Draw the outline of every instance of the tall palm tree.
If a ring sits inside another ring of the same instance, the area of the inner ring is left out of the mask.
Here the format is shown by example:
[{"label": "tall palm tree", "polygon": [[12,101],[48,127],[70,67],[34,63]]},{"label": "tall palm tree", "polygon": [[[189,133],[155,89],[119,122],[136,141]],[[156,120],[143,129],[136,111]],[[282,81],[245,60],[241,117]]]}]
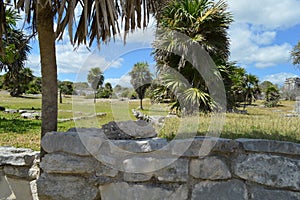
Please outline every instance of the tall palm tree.
[{"label": "tall palm tree", "polygon": [[[149,21],[149,13],[155,11],[160,0],[126,0],[122,1],[116,0],[63,0],[59,1],[55,0],[15,0],[15,7],[26,11],[26,21],[31,24],[34,32],[37,31],[39,42],[41,64],[42,80],[42,125],[41,136],[48,132],[57,130],[57,117],[58,113],[57,106],[58,101],[57,80],[57,65],[55,51],[55,43],[56,39],[61,39],[66,28],[68,27],[69,36],[72,44],[84,44],[91,45],[95,39],[100,44],[102,42],[108,42],[111,37],[120,32],[118,19],[120,15],[125,26],[125,31],[146,27]],[[2,11],[5,5],[4,0],[0,0],[0,32],[1,36],[6,30],[2,27],[6,22]],[[82,12],[77,26],[75,26],[75,10],[76,6],[82,7]],[[0,38],[0,48],[2,51],[2,36]],[[54,19],[57,27],[54,32]],[[43,149],[41,153],[43,155]]]},{"label": "tall palm tree", "polygon": [[131,83],[135,90],[138,95],[138,97],[140,100],[140,109],[143,110],[143,108],[142,101],[145,96],[146,91],[148,87],[150,87],[151,84],[153,79],[152,80],[152,75],[148,67],[149,67],[148,63],[140,62],[139,62],[135,64],[132,70],[129,74],[131,77],[130,83]]},{"label": "tall palm tree", "polygon": [[297,45],[296,44],[291,53],[292,60],[294,65],[296,65],[300,66],[300,40]]},{"label": "tall palm tree", "polygon": [[104,77],[103,73],[100,68],[96,67],[98,68],[92,68],[89,72],[87,78],[87,79],[91,86],[94,91],[94,103],[96,103],[96,98],[97,92],[100,86],[102,86],[104,82]]},{"label": "tall palm tree", "polygon": [[[205,110],[209,110],[213,103],[208,94],[208,90],[204,80],[197,70],[192,64],[185,60],[184,56],[178,56],[171,52],[165,50],[182,48],[183,50],[187,46],[186,41],[178,40],[173,36],[171,31],[176,31],[189,37],[191,41],[197,43],[207,51],[217,65],[220,64],[226,63],[229,55],[229,40],[227,30],[232,20],[231,14],[226,11],[228,5],[223,1],[221,0],[216,3],[212,0],[174,0],[161,11],[158,20],[158,25],[163,31],[158,33],[157,39],[154,43],[154,48],[157,48],[154,52],[157,63],[157,70],[159,74],[165,74],[167,70],[165,66],[171,67],[180,73],[187,80],[191,87],[188,91],[183,92],[179,95],[182,101],[193,101],[187,104],[194,105],[189,109],[193,109],[195,105],[200,103],[201,107]],[[171,79],[172,77],[163,75],[162,80],[164,85],[169,85],[173,87],[177,84],[178,78]],[[163,49],[158,47],[164,46],[168,46]],[[193,112],[191,110],[187,112]]]}]

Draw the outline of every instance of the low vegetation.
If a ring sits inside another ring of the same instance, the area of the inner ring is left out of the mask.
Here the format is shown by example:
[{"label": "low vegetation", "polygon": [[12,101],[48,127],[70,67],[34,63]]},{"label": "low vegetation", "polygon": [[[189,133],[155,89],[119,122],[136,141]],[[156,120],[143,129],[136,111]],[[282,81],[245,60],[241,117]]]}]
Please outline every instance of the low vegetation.
[{"label": "low vegetation", "polygon": [[[221,137],[230,138],[260,138],[289,141],[296,142],[300,142],[300,135],[299,124],[300,118],[296,117],[285,117],[284,115],[294,112],[294,101],[281,101],[278,107],[272,108],[263,107],[262,101],[251,106],[247,107],[248,114],[243,114],[227,113],[225,117],[225,123],[223,127]],[[135,119],[130,110],[139,108],[139,100],[126,101],[116,100],[98,100],[95,106],[92,99],[85,99],[82,97],[77,97],[66,96],[63,104],[59,104],[59,119],[71,118],[83,115],[94,114],[91,112],[106,113],[106,116],[97,118],[97,120],[80,120],[76,123],[73,121],[58,123],[58,131],[66,131],[72,127],[101,127],[102,125],[114,120],[118,121],[125,120]],[[10,146],[31,148],[37,150],[39,149],[41,120],[25,119],[21,118],[20,114],[11,114],[0,112],[0,146]],[[184,121],[178,118],[168,118],[162,126],[156,127],[160,137],[172,139],[177,135],[184,137],[192,137],[191,132],[197,129],[197,135],[207,135],[211,121],[211,114],[200,114],[199,118],[195,117]],[[1,106],[7,109],[30,110],[40,111],[41,107],[41,97],[37,95],[29,95],[22,97],[14,98],[7,94],[1,94],[0,97]],[[144,103],[144,108],[143,113],[150,115],[155,115],[166,116],[168,113],[168,104],[151,104],[147,98]],[[183,129],[179,128],[180,124],[186,127]],[[211,123],[211,128],[216,124]],[[80,107],[80,103],[86,105]]]}]

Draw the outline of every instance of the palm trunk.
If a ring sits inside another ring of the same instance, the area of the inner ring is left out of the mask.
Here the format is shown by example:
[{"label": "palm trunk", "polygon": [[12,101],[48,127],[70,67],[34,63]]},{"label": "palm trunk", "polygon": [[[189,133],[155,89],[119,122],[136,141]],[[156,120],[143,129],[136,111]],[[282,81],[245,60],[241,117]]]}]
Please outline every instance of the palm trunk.
[{"label": "palm trunk", "polygon": [[[37,16],[37,27],[39,42],[41,63],[42,81],[42,116],[41,139],[47,132],[56,131],[57,129],[58,102],[57,79],[57,71],[55,45],[55,34],[53,28],[53,16],[52,9],[49,4],[47,0],[40,0],[38,5]],[[41,158],[45,153],[41,146]]]},{"label": "palm trunk", "polygon": [[140,109],[143,110],[142,99],[141,97],[140,100]]}]

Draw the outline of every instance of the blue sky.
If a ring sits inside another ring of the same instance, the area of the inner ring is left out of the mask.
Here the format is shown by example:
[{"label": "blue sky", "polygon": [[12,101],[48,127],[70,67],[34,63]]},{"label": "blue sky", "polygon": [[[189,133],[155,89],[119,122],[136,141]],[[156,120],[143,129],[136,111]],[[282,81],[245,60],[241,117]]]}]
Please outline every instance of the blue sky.
[{"label": "blue sky", "polygon": [[[255,75],[259,77],[260,81],[268,80],[276,84],[281,85],[287,77],[300,76],[300,70],[291,64],[290,52],[300,39],[300,0],[227,0],[229,7],[229,11],[231,11],[235,20],[230,27],[229,34],[231,42],[231,55],[230,60],[236,62],[240,66],[246,68],[247,72]],[[128,73],[136,62],[147,61],[153,70],[155,63],[153,59],[150,55],[151,51],[151,44],[154,39],[155,23],[152,19],[149,28],[145,30],[141,30],[129,35],[125,47],[121,37],[117,37],[115,42],[111,41],[108,45],[102,45],[99,51],[96,46],[89,51],[85,46],[80,46],[75,52],[69,41],[67,34],[65,34],[62,41],[57,42],[58,79],[62,80],[81,81],[86,81],[87,74],[90,68],[95,67],[100,67],[104,72],[105,82],[111,82],[113,85],[120,84],[124,86],[130,86]],[[31,41],[32,51],[26,66],[33,70],[35,75],[40,76],[40,64],[37,39]]]}]

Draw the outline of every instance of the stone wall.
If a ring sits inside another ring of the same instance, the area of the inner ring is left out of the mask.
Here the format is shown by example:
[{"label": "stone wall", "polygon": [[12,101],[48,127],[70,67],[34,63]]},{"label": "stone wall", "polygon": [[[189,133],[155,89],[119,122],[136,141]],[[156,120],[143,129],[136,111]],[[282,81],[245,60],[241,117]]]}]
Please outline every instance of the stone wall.
[{"label": "stone wall", "polygon": [[87,131],[56,133],[49,133],[42,139],[42,146],[48,153],[42,160],[40,166],[43,172],[37,181],[39,200],[94,200],[98,199],[105,200],[166,200],[197,200],[201,199],[226,200],[280,200],[284,199],[295,200],[300,200],[300,144],[285,142],[262,140],[241,139],[235,140],[199,137],[194,139],[180,139],[169,142],[164,139],[120,140],[107,140],[95,129]]},{"label": "stone wall", "polygon": [[39,161],[38,156],[40,154],[29,149],[19,149],[11,147],[0,147],[0,200],[37,200],[36,179],[39,173],[38,163]]}]

